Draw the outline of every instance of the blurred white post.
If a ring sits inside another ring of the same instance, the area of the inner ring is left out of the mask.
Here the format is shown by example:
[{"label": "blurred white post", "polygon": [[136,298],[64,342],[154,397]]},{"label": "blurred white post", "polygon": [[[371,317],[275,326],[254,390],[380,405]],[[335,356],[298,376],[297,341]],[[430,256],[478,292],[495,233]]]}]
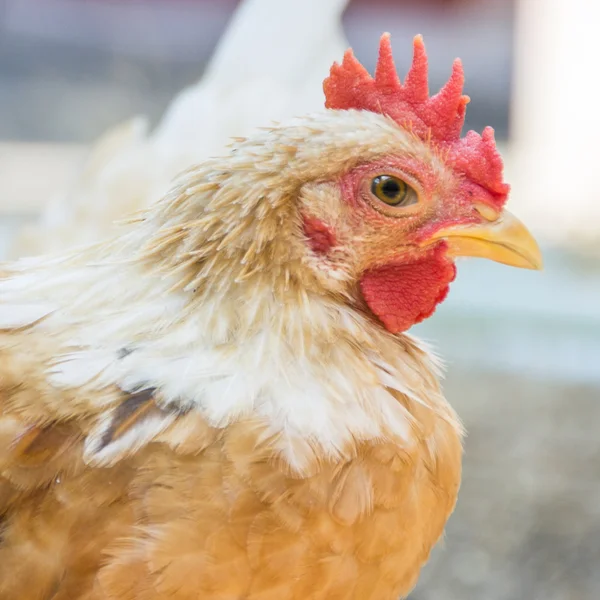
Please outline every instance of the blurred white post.
[{"label": "blurred white post", "polygon": [[[236,11],[219,44],[208,68],[207,78],[217,78],[221,81],[228,77],[230,87],[234,90],[238,80],[261,79],[266,73],[279,81],[295,86],[314,71],[313,63],[325,65],[324,77],[327,73],[332,60],[341,60],[338,47],[347,45],[341,24],[341,16],[349,0],[295,0],[284,2],[280,0],[244,0]],[[305,57],[305,64],[296,58],[299,54]]]},{"label": "blurred white post", "polygon": [[567,244],[600,240],[600,80],[598,68],[600,57],[600,3],[593,0],[517,0],[514,97],[512,130],[513,136],[512,174],[518,211],[532,221],[533,229],[552,240]]}]

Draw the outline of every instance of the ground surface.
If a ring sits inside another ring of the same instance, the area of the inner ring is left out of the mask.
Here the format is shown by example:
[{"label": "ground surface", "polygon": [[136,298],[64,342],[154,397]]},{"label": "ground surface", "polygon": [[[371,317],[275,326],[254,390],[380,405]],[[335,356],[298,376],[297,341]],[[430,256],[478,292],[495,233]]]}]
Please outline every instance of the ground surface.
[{"label": "ground surface", "polygon": [[447,394],[463,419],[469,433],[466,441],[463,484],[457,508],[448,526],[445,542],[435,552],[410,600],[594,600],[600,597],[600,417],[600,387],[547,383],[506,375],[480,375],[455,370],[446,381]]}]

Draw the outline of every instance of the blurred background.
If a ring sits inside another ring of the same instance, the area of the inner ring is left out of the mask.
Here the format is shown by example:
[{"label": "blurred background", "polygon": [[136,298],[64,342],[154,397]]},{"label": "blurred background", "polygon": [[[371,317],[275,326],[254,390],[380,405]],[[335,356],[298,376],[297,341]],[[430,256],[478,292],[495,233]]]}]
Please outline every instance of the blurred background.
[{"label": "blurred background", "polygon": [[322,107],[321,81],[349,44],[372,72],[380,33],[391,31],[398,70],[404,74],[411,60],[411,37],[422,32],[428,48],[432,91],[445,82],[454,56],[463,58],[470,97],[466,126],[478,130],[492,124],[506,160],[507,180],[514,185],[509,208],[525,220],[542,243],[547,265],[542,273],[523,272],[487,262],[464,262],[449,298],[429,321],[414,329],[444,356],[450,368],[445,391],[467,426],[464,481],[457,509],[449,524],[445,542],[437,549],[411,599],[416,600],[590,600],[600,598],[600,200],[596,181],[600,114],[597,108],[600,86],[594,69],[600,56],[600,5],[588,0],[156,0],[0,0],[0,259],[65,248],[109,235],[113,220],[160,197],[177,171],[219,150],[231,135],[243,135],[253,127]]}]

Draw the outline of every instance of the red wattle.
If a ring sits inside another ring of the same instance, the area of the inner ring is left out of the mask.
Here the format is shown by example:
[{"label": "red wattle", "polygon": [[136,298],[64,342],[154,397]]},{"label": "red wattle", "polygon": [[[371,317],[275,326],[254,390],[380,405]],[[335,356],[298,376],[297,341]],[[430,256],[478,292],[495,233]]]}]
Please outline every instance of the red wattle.
[{"label": "red wattle", "polygon": [[376,268],[365,272],[359,282],[363,296],[370,309],[391,333],[399,333],[406,330],[430,316],[438,304],[444,300],[448,293],[450,284],[456,276],[455,264],[445,257],[445,248],[440,247],[431,255],[413,262],[395,263]]}]

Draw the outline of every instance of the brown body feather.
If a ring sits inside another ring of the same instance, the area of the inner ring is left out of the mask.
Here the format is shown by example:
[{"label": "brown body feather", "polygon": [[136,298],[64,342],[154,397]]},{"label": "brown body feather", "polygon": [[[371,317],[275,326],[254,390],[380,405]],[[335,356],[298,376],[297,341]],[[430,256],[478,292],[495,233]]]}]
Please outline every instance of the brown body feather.
[{"label": "brown body feather", "polygon": [[[423,407],[420,427],[441,428],[446,447],[436,449],[435,459],[423,441],[406,450],[394,440],[356,443],[351,460],[314,463],[309,476],[298,476],[276,453],[260,422],[242,422],[216,431],[195,413],[184,414],[142,451],[109,467],[88,467],[82,461],[85,422],[59,419],[34,426],[27,395],[41,392],[34,386],[12,386],[2,366],[1,404],[11,407],[0,418],[2,456],[0,488],[2,539],[0,546],[0,599],[46,600],[271,599],[395,599],[411,590],[453,507],[458,489],[461,448],[453,426]],[[154,408],[151,390],[123,399],[110,432],[118,438]]]}]

